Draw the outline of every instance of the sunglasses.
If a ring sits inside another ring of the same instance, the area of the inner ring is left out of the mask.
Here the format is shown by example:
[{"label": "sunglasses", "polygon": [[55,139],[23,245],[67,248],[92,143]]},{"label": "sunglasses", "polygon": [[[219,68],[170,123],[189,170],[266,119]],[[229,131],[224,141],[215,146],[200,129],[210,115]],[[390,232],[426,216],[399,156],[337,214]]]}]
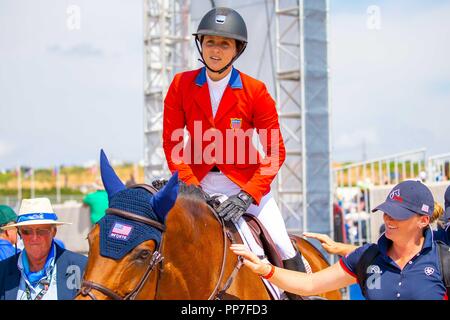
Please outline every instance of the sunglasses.
[{"label": "sunglasses", "polygon": [[47,236],[51,233],[52,229],[20,229],[20,234],[23,236],[29,236],[35,234],[38,236]]}]

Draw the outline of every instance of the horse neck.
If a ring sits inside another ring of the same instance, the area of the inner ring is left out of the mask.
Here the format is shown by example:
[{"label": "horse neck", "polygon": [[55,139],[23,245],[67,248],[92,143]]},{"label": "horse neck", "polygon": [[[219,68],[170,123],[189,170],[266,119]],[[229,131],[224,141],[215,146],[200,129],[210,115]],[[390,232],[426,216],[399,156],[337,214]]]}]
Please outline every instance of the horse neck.
[{"label": "horse neck", "polygon": [[158,299],[206,299],[213,289],[219,278],[223,256],[223,235],[220,223],[209,210],[205,203],[195,199],[180,197],[167,219],[167,229],[164,235],[162,251],[164,255],[164,270],[158,286]]}]

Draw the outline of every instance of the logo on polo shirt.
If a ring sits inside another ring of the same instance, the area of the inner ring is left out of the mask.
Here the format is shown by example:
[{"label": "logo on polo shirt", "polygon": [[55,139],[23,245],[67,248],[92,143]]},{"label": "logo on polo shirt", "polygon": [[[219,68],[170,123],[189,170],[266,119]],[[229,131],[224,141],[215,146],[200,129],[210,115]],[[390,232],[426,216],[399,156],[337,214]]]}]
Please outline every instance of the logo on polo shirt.
[{"label": "logo on polo shirt", "polygon": [[381,273],[381,270],[379,266],[377,265],[370,265],[368,268],[367,272],[372,274],[376,273]]},{"label": "logo on polo shirt", "polygon": [[425,267],[424,271],[427,276],[429,276],[433,274],[435,270],[433,267]]}]

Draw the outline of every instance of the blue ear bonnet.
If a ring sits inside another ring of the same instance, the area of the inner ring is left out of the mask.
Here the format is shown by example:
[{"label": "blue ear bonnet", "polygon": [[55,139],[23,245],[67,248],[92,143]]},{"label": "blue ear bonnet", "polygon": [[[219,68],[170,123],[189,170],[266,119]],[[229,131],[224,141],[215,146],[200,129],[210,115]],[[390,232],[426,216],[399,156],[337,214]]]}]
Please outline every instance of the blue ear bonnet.
[{"label": "blue ear bonnet", "polygon": [[[102,256],[108,257],[114,259],[120,259],[138,245],[147,240],[154,240],[157,247],[160,242],[162,235],[161,231],[144,223],[130,220],[111,214],[106,214],[98,223],[100,227],[100,252]],[[144,189],[136,188],[138,189],[126,189],[118,192],[110,198],[109,207],[125,211],[163,223],[152,209],[151,202],[153,195]]]},{"label": "blue ear bonnet", "polygon": [[[175,172],[164,187],[159,191],[153,195],[144,188],[132,188],[128,189],[119,178],[110,164],[103,150],[100,151],[100,161],[101,175],[104,186],[108,194],[109,204],[109,208],[117,209],[138,215],[164,224],[168,213],[175,203],[178,193],[179,188],[178,181],[178,173]],[[120,259],[131,250],[141,243],[148,240],[152,240],[156,241],[156,248],[160,244],[162,235],[161,231],[150,225],[111,214],[106,214],[98,223],[100,227],[100,255],[115,259]]]}]

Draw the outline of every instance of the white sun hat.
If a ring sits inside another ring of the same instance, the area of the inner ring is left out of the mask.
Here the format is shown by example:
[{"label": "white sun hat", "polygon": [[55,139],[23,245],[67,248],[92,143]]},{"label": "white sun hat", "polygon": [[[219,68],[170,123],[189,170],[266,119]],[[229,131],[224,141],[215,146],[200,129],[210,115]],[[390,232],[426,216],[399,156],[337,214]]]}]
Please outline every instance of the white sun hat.
[{"label": "white sun hat", "polygon": [[28,225],[35,225],[48,224],[55,225],[72,224],[70,223],[57,221],[58,218],[53,209],[49,199],[47,198],[35,198],[33,199],[22,199],[21,206],[15,224],[12,224],[2,227],[3,230],[7,230],[12,228],[17,227]]}]

